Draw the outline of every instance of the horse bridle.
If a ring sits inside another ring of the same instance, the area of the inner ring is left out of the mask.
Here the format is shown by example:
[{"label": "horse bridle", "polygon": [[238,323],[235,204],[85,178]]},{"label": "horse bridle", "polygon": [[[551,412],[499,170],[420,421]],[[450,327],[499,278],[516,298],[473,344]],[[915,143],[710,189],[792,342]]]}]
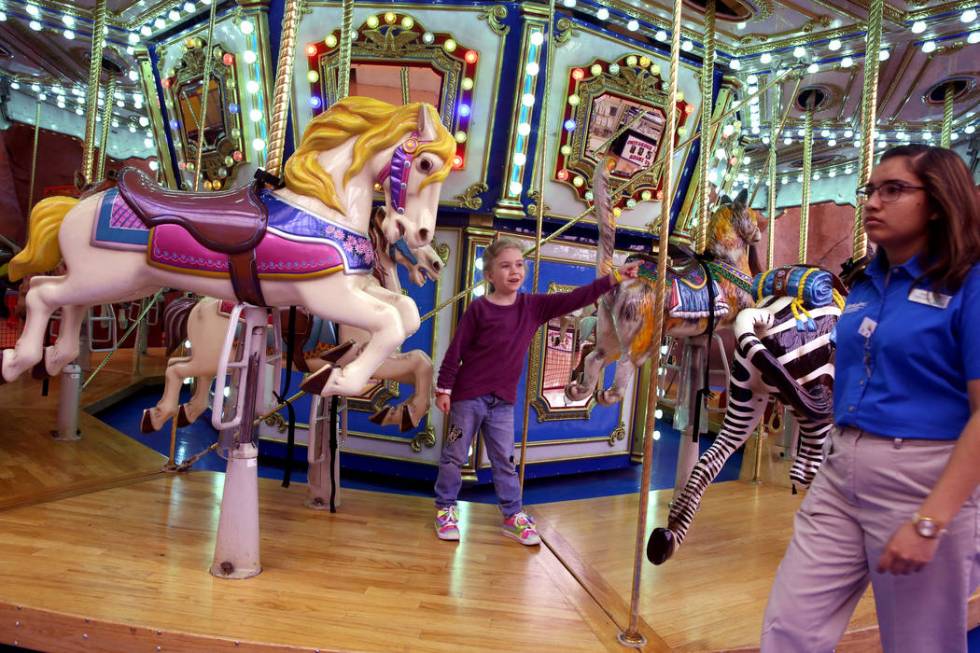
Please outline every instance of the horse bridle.
[{"label": "horse bridle", "polygon": [[405,207],[409,177],[413,161],[420,146],[428,142],[420,140],[420,135],[416,130],[401,144],[395,149],[390,160],[380,172],[376,180],[376,187],[381,188],[386,180],[390,180],[389,191],[392,208],[400,215],[405,214]]}]

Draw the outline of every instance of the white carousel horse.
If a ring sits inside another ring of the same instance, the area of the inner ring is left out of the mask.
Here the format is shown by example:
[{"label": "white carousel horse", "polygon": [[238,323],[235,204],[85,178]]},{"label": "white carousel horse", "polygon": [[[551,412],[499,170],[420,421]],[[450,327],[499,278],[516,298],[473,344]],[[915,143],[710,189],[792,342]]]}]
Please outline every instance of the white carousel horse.
[{"label": "white carousel horse", "polygon": [[[192,424],[210,405],[209,391],[218,368],[221,349],[229,324],[229,317],[220,300],[209,298],[188,300],[182,297],[167,308],[165,319],[167,340],[171,347],[188,339],[191,344],[191,355],[170,358],[166,371],[164,392],[156,406],[144,410],[140,428],[145,433],[162,429],[168,419],[176,416],[180,427]],[[375,377],[413,385],[414,392],[406,401],[392,409],[386,405],[373,419],[381,425],[396,425],[405,430],[416,427],[426,413],[431,399],[433,366],[430,357],[418,349],[407,352],[391,354],[374,373]],[[384,280],[385,289],[401,293],[395,262],[407,268],[412,282],[421,287],[427,279],[437,280],[442,270],[443,262],[431,246],[427,246],[408,252],[393,247],[387,250],[383,246],[376,249],[376,276]],[[296,366],[301,372],[315,372],[330,363],[320,357],[317,345],[319,329],[301,328],[296,331],[294,343]],[[341,356],[333,358],[332,363],[343,365],[354,358],[357,349],[364,346],[371,336],[367,331],[341,325],[339,332],[340,342],[349,342]],[[184,378],[196,378],[195,392],[187,403],[179,405],[179,391]],[[301,352],[305,349],[311,349],[306,356]]]},{"label": "white carousel horse", "polygon": [[[834,299],[816,307],[801,307],[789,296],[766,296],[756,307],[742,310],[733,322],[736,344],[730,380],[728,401],[721,430],[708,450],[700,456],[683,488],[671,502],[667,527],[654,529],[648,541],[647,556],[655,564],[661,564],[670,558],[684,540],[709,484],[714,480],[728,459],[750,436],[764,415],[770,397],[775,397],[793,413],[800,426],[800,445],[790,472],[793,487],[808,487],[823,461],[823,445],[833,423],[832,404],[834,346],[831,337],[842,311],[844,286],[828,272],[820,271],[827,276],[817,281],[823,283],[826,297]],[[814,271],[806,266],[792,266],[781,270]]]},{"label": "white carousel horse", "polygon": [[[707,248],[710,260],[703,264],[689,251],[678,248],[677,256],[671,251],[673,262],[669,267],[664,334],[680,337],[700,336],[708,331],[711,294],[713,294],[714,328],[728,327],[739,310],[752,305],[750,289],[754,265],[750,266],[751,247],[760,241],[765,218],[746,205],[747,194],[744,190],[733,202],[725,197],[711,218]],[[653,329],[656,321],[653,312],[656,265],[655,256],[633,255],[626,260],[642,260],[639,279],[618,285],[599,301],[595,348],[584,360],[582,372],[573,376],[565,390],[566,396],[573,401],[581,400],[595,392],[598,403],[608,405],[620,401],[637,368],[641,367],[662,343],[653,341]],[[598,275],[608,274],[611,267],[615,240],[615,224],[608,189],[609,171],[608,162],[597,166],[594,185],[600,236]],[[618,362],[613,385],[605,391],[597,387],[605,366]],[[709,292],[708,283],[713,276],[713,293]]]},{"label": "white carousel horse", "polygon": [[[285,164],[285,188],[270,191],[254,187],[218,194],[192,194],[160,190],[134,171],[121,174],[118,187],[80,200],[60,197],[43,200],[32,210],[30,239],[24,250],[11,262],[11,276],[53,268],[62,257],[68,270],[64,276],[35,278],[26,299],[28,313],[25,328],[14,349],[4,350],[0,378],[9,382],[40,362],[51,376],[77,356],[80,321],[87,306],[142,298],[165,286],[227,300],[243,300],[275,307],[304,306],[322,319],[351,325],[371,333],[369,341],[344,368],[330,367],[311,384],[322,395],[359,393],[376,369],[420,324],[415,302],[374,282],[370,273],[373,254],[368,235],[373,189],[384,190],[386,215],[382,227],[389,243],[404,238],[410,247],[427,246],[433,235],[442,183],[449,174],[456,145],[432,106],[420,103],[397,106],[365,97],[348,97],[310,121],[299,147]],[[43,335],[50,315],[62,307],[62,332],[54,346],[42,350]]]}]

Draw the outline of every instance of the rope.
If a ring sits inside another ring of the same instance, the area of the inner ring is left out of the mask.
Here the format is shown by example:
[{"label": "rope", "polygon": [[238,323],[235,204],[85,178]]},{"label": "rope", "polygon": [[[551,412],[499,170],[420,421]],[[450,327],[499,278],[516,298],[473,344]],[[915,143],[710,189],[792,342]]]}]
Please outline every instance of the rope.
[{"label": "rope", "polygon": [[108,363],[111,358],[121,345],[136,328],[145,317],[154,304],[162,297],[164,290],[162,289],[155,294],[140,313],[136,319],[124,333],[122,337],[117,341],[112,350],[108,352],[100,363],[84,382],[81,389],[83,392],[92,381]]}]

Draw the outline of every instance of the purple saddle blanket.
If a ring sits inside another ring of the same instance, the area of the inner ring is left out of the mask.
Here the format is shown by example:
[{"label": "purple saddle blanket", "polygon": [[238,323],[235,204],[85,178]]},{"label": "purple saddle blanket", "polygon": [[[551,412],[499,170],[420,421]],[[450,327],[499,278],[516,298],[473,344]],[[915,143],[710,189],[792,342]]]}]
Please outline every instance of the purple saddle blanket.
[{"label": "purple saddle blanket", "polygon": [[[374,250],[368,237],[344,226],[328,221],[280,199],[270,191],[264,191],[259,195],[269,212],[268,231],[255,249],[256,265],[260,279],[279,279],[321,276],[341,271],[347,274],[370,273],[374,263]],[[204,247],[179,225],[163,225],[148,229],[114,188],[104,194],[92,237],[92,245],[99,247],[147,251],[149,265],[191,274],[223,276],[229,273],[228,256]]]}]

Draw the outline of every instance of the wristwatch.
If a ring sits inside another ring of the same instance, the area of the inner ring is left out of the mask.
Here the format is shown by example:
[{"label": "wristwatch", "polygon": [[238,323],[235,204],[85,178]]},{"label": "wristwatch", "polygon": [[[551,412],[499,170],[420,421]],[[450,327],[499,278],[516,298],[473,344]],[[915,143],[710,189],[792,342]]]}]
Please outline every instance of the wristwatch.
[{"label": "wristwatch", "polygon": [[913,519],[913,527],[918,535],[926,539],[935,539],[945,533],[946,529],[941,528],[940,524],[932,518],[923,516],[916,513]]}]

